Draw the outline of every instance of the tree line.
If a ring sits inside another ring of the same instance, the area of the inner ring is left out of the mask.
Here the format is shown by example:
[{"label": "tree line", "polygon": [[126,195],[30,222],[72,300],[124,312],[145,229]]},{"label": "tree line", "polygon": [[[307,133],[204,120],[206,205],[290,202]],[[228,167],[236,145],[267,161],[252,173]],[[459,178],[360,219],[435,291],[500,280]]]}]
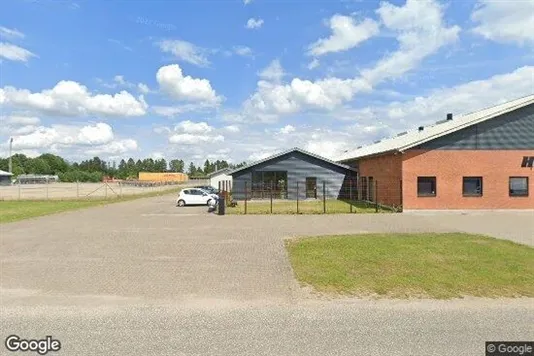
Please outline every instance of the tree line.
[{"label": "tree line", "polygon": [[[181,159],[173,159],[168,162],[164,158],[159,159],[147,158],[134,160],[133,158],[123,159],[118,163],[114,162],[109,162],[97,157],[79,162],[71,162],[57,155],[46,153],[32,159],[23,154],[13,154],[12,159],[12,172],[14,176],[25,174],[59,175],[60,181],[66,182],[99,182],[105,177],[121,179],[137,179],[139,172],[176,172],[187,173],[190,178],[203,178],[219,169],[228,168],[234,169],[246,165],[245,161],[239,164],[231,164],[225,160],[210,161],[206,159],[203,166],[196,166],[192,161],[186,169],[185,162]],[[0,158],[0,170],[9,171],[9,158]]]}]

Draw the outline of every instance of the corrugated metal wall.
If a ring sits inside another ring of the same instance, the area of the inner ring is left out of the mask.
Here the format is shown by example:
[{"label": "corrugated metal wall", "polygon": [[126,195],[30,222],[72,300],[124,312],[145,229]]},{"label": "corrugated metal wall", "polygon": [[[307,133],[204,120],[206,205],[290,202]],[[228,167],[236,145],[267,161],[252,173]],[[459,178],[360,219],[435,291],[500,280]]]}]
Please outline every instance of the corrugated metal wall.
[{"label": "corrugated metal wall", "polygon": [[413,149],[463,150],[530,150],[534,149],[534,104],[525,107],[498,117],[458,131],[423,144]]},{"label": "corrugated metal wall", "polygon": [[257,171],[287,171],[287,183],[288,199],[292,200],[296,200],[297,196],[297,182],[299,182],[299,199],[306,199],[306,186],[305,188],[306,177],[317,177],[317,197],[322,199],[323,193],[323,181],[325,182],[326,188],[326,198],[338,199],[346,181],[346,177],[352,174],[356,177],[356,173],[321,160],[296,152],[291,153],[252,167],[249,169],[239,172],[233,178],[233,185],[232,194],[234,199],[241,200],[245,199],[245,182],[248,182],[248,197],[250,193],[252,178],[252,170]]}]

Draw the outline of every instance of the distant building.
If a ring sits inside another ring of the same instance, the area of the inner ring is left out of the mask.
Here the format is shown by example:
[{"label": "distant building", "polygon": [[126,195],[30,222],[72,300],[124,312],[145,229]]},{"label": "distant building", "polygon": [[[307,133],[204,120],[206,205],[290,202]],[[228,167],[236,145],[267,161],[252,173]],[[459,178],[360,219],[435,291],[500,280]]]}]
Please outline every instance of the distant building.
[{"label": "distant building", "polygon": [[188,175],[184,173],[176,172],[140,172],[138,177],[139,181],[162,182],[184,182],[189,180]]},{"label": "distant building", "polygon": [[59,182],[59,177],[56,175],[48,175],[28,174],[25,174],[17,176],[16,183],[23,184],[43,184],[50,183]]},{"label": "distant building", "polygon": [[12,173],[1,170],[0,171],[0,186],[6,186],[11,185]]},{"label": "distant building", "polygon": [[232,170],[229,168],[225,168],[218,170],[208,175],[209,181],[209,185],[213,187],[214,188],[219,189],[219,182],[227,182],[231,185],[232,180],[232,176],[228,173]]}]

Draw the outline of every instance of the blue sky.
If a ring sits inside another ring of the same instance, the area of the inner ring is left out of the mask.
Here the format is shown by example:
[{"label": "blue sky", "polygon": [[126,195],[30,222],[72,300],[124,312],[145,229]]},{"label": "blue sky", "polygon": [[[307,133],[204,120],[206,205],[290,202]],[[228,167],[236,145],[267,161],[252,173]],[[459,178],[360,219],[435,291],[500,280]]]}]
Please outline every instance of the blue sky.
[{"label": "blue sky", "polygon": [[206,159],[254,160],[295,145],[333,159],[340,152],[410,128],[442,119],[447,112],[461,114],[533,93],[534,0],[508,2],[484,0],[462,1],[421,0],[417,1],[271,1],[267,0],[203,1],[96,1],[4,0],[0,17],[0,154],[6,155],[9,136],[14,137],[14,151],[34,155],[49,151],[76,160],[98,155],[110,160],[131,157],[179,158],[200,162]]}]

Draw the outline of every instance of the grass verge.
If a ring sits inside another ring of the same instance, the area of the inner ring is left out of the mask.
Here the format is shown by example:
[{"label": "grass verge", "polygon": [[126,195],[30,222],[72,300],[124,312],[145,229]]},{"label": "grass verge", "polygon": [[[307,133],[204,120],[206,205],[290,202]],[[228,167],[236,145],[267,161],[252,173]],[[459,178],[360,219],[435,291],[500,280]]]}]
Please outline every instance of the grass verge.
[{"label": "grass verge", "polygon": [[311,286],[318,292],[357,296],[372,296],[386,298],[434,298],[439,299],[460,298],[465,296],[488,297],[534,297],[534,248],[507,241],[476,235],[453,233],[445,234],[370,234],[314,237],[286,241],[286,245],[292,266],[298,280],[305,285]]},{"label": "grass verge", "polygon": [[[339,214],[350,213],[352,208],[352,213],[376,213],[375,205],[369,203],[344,201],[343,200],[330,199],[326,201],[326,214]],[[324,214],[323,200],[308,200],[306,201],[299,201],[298,208],[298,214]],[[297,214],[297,201],[273,201],[272,214]],[[271,214],[271,206],[270,201],[252,201],[247,203],[247,214]],[[244,201],[239,201],[237,207],[226,207],[226,214],[245,214],[245,205]],[[378,213],[389,213],[393,211],[378,207]]]},{"label": "grass verge", "polygon": [[95,198],[55,200],[31,200],[9,201],[0,201],[0,224],[5,223],[13,222],[30,218],[47,215],[73,210],[128,201],[143,198],[169,194],[176,193],[184,187],[178,187],[161,191],[139,194],[123,195],[125,196],[106,199],[99,199]]}]

